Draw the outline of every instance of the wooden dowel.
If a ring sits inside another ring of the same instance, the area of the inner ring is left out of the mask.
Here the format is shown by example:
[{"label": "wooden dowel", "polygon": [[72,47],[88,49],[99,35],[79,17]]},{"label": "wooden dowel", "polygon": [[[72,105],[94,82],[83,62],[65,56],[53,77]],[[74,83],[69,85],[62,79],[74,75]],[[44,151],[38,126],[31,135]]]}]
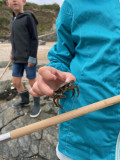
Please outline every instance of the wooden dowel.
[{"label": "wooden dowel", "polygon": [[0,81],[2,77],[8,68],[12,61],[9,61],[3,72],[0,76]]},{"label": "wooden dowel", "polygon": [[115,104],[120,103],[120,95],[116,96],[97,102],[89,105],[88,105],[84,107],[82,107],[78,109],[73,110],[66,113],[64,113],[60,115],[54,116],[54,117],[43,120],[36,123],[31,124],[27,126],[20,128],[17,129],[10,132],[10,135],[11,139],[15,139],[32,133],[42,129],[47,128],[51,126],[53,126],[60,123],[67,121],[71,119],[73,119],[80,116],[93,112],[107,107]]}]

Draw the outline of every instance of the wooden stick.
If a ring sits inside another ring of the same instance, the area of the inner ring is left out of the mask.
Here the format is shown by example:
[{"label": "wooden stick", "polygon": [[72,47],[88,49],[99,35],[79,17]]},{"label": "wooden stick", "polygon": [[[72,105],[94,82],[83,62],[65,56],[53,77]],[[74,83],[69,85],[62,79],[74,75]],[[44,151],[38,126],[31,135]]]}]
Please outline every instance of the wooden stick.
[{"label": "wooden stick", "polygon": [[71,119],[73,119],[80,116],[93,112],[107,107],[115,104],[120,103],[120,95],[116,96],[97,102],[89,105],[88,105],[84,107],[82,107],[78,109],[76,109],[72,111],[59,115],[55,116],[54,117],[43,120],[36,123],[31,124],[27,126],[20,128],[17,129],[10,132],[10,139],[14,139],[30,134],[39,130],[41,130],[45,128],[47,128],[51,126],[53,126],[60,123],[67,121]]},{"label": "wooden stick", "polygon": [[0,76],[0,81],[2,77],[8,68],[12,61],[9,61],[6,67],[3,72]]}]

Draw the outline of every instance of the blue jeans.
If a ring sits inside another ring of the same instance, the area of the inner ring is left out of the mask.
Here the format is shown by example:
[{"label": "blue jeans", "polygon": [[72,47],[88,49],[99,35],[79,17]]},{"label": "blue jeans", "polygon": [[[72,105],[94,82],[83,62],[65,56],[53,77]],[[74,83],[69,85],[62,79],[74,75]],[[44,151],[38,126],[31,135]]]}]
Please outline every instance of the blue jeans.
[{"label": "blue jeans", "polygon": [[26,77],[29,79],[33,79],[36,78],[36,63],[35,65],[31,67],[27,67],[28,64],[26,63],[13,63],[13,67],[12,76],[17,77],[22,77],[25,69],[26,73]]}]

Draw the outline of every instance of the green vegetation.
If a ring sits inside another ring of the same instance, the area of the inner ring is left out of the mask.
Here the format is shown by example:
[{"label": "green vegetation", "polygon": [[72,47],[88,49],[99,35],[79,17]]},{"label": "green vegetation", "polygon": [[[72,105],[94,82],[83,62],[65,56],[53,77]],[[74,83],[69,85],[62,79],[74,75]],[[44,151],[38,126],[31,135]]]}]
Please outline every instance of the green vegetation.
[{"label": "green vegetation", "polygon": [[[33,13],[36,17],[39,23],[37,27],[38,33],[38,35],[43,35],[41,34],[49,33],[52,27],[55,22],[60,8],[59,7],[57,4],[49,5],[39,5],[32,3],[27,3],[24,8],[25,11],[29,11]],[[9,27],[10,19],[11,21],[12,11],[5,5],[5,1],[7,0],[0,0],[0,36],[6,36],[10,35]]]},{"label": "green vegetation", "polygon": [[40,33],[44,33],[45,31],[45,26],[41,24],[39,28],[38,26],[38,32]]},{"label": "green vegetation", "polygon": [[5,4],[6,2],[6,0],[0,0],[0,4]]},{"label": "green vegetation", "polygon": [[57,12],[59,12],[59,8],[57,4],[52,4],[54,5],[41,5],[40,8],[42,9],[55,10]]},{"label": "green vegetation", "polygon": [[9,20],[7,18],[3,17],[1,18],[0,19],[0,26],[3,27],[9,24]]}]

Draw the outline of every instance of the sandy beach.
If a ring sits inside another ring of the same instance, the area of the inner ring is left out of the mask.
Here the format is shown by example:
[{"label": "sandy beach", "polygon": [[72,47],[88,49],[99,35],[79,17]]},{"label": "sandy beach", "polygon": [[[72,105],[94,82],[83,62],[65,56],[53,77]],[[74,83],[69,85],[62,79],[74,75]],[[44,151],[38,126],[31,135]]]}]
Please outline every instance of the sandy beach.
[{"label": "sandy beach", "polygon": [[[47,54],[50,49],[55,43],[56,42],[48,42],[44,45],[39,45],[38,48],[38,55],[39,63],[42,62],[40,63],[48,62],[47,58]],[[9,43],[1,43],[0,46],[0,61],[9,61],[9,55],[11,51],[11,44]]]},{"label": "sandy beach", "polygon": [[[37,53],[38,57],[37,55],[38,63],[38,65],[44,65],[48,63],[49,61],[47,58],[48,51],[49,51],[51,47],[56,43],[54,42],[48,42],[44,45],[39,45],[38,50],[38,55]],[[0,62],[7,61],[9,62],[9,57],[11,50],[11,44],[9,43],[1,43],[0,46]],[[3,76],[1,80],[2,81],[7,80],[11,80],[12,78],[12,70],[10,70],[8,69]],[[0,75],[2,74],[5,68],[0,68]],[[26,81],[26,77],[24,75],[23,81]]]}]

